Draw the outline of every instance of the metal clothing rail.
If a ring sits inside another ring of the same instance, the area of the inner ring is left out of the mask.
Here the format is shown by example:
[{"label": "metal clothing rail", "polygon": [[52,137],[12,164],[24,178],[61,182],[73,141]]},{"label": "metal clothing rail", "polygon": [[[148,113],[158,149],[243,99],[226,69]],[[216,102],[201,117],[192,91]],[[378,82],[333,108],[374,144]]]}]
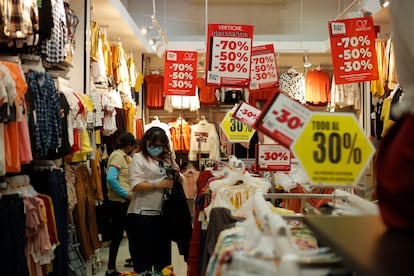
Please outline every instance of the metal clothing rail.
[{"label": "metal clothing rail", "polygon": [[309,193],[311,194],[297,193],[265,193],[267,194],[263,194],[264,198],[271,199],[287,198],[287,199],[292,198],[296,198],[305,199],[310,198],[329,199],[348,199],[348,196],[346,195],[325,194],[315,194]]}]

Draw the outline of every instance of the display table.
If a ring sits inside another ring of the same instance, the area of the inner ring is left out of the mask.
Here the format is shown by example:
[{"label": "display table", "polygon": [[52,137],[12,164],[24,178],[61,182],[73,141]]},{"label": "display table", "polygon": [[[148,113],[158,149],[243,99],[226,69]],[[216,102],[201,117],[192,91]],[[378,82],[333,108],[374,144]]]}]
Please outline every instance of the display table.
[{"label": "display table", "polygon": [[322,242],[343,259],[344,264],[358,276],[379,276],[414,275],[414,232],[388,231],[379,216],[309,216],[304,218],[305,222],[318,238]]}]

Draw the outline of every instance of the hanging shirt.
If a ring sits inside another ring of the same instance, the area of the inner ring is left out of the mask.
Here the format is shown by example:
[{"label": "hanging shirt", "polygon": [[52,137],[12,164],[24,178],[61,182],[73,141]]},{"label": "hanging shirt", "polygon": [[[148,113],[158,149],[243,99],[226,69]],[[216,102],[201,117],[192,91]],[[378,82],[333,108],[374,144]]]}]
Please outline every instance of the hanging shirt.
[{"label": "hanging shirt", "polygon": [[330,102],[331,88],[331,84],[329,75],[327,72],[320,70],[314,70],[307,72],[305,80],[306,101],[315,104],[326,104]]},{"label": "hanging shirt", "polygon": [[220,156],[220,144],[219,139],[216,128],[214,124],[210,123],[201,122],[196,124],[192,126],[190,144],[190,151],[188,157],[190,161],[198,160],[197,154],[209,154],[209,159],[218,160]]},{"label": "hanging shirt", "polygon": [[144,77],[145,97],[146,106],[149,108],[156,109],[160,109],[164,108],[164,98],[163,94],[164,88],[164,77],[161,75],[148,75]]},{"label": "hanging shirt", "polygon": [[181,152],[188,153],[190,149],[191,129],[191,127],[189,123],[183,120],[176,120],[178,121],[170,122],[169,124],[171,136],[172,141],[175,153],[176,152]]},{"label": "hanging shirt", "polygon": [[207,85],[206,82],[205,78],[200,77],[196,79],[196,84],[198,89],[199,99],[201,105],[216,105],[217,103],[217,99],[215,94],[215,90],[220,88],[217,86]]},{"label": "hanging shirt", "polygon": [[279,82],[279,86],[280,90],[284,92],[289,96],[292,98],[297,100],[302,103],[302,104],[306,102],[305,95],[305,78],[303,74],[299,72],[293,73],[285,72],[281,74],[280,73]]}]

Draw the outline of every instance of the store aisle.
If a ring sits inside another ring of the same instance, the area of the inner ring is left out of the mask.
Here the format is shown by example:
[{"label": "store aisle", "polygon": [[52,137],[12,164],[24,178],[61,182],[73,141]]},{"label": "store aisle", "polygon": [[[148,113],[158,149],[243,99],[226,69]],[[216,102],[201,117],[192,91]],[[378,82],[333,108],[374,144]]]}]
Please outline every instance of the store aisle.
[{"label": "store aisle", "polygon": [[[187,273],[187,266],[184,260],[183,256],[179,255],[177,246],[173,241],[172,246],[172,261],[174,269],[175,276],[185,276]],[[124,267],[125,259],[129,258],[128,243],[127,238],[124,238],[120,246],[118,255],[117,260],[117,267],[118,271],[122,272],[133,271],[133,268],[128,268]],[[100,264],[97,268],[96,276],[105,276],[105,273],[107,266],[109,250],[109,245],[106,245],[99,249],[99,256]],[[92,261],[88,261],[87,276],[92,275]]]}]

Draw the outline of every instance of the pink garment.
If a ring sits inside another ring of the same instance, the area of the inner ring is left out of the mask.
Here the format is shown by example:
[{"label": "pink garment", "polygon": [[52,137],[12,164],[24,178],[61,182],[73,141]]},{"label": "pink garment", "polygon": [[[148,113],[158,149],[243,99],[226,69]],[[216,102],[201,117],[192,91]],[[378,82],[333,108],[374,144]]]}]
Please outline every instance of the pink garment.
[{"label": "pink garment", "polygon": [[182,172],[182,174],[184,178],[183,185],[183,189],[187,199],[193,199],[196,197],[197,189],[196,184],[200,172],[194,169],[187,169]]},{"label": "pink garment", "polygon": [[24,98],[21,99],[22,103],[22,118],[18,123],[19,139],[20,161],[21,164],[29,164],[33,159],[31,145],[29,132],[26,111],[27,113],[26,104]]}]

